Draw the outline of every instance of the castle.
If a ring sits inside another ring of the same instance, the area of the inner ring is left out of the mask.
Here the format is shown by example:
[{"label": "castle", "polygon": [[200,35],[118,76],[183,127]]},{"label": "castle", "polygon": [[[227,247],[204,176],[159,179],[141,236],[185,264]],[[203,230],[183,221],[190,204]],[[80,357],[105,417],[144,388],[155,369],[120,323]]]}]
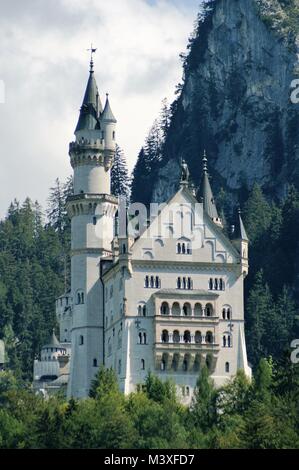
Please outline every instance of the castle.
[{"label": "castle", "polygon": [[[73,173],[74,193],[68,200],[67,207],[71,222],[71,291],[57,299],[57,314],[60,325],[60,346],[56,344],[58,356],[63,356],[71,349],[67,390],[68,395],[80,398],[88,396],[91,382],[101,365],[115,370],[121,390],[126,394],[141,388],[149,371],[163,379],[172,379],[175,383],[182,402],[190,402],[201,369],[206,364],[217,387],[221,386],[241,368],[249,378],[252,373],[247,361],[244,327],[243,283],[248,271],[248,240],[240,212],[229,239],[224,233],[221,219],[218,214],[209,179],[206,154],[204,155],[201,187],[197,194],[191,184],[187,164],[181,163],[181,178],[177,191],[166,204],[151,207],[150,218],[147,210],[136,203],[127,208],[125,203],[110,193],[110,174],[114,159],[116,144],[116,120],[111,109],[108,95],[103,109],[94,74],[93,60],[91,59],[89,77],[75,133],[75,142],[70,143],[69,154]],[[55,377],[59,382],[59,370]]]}]

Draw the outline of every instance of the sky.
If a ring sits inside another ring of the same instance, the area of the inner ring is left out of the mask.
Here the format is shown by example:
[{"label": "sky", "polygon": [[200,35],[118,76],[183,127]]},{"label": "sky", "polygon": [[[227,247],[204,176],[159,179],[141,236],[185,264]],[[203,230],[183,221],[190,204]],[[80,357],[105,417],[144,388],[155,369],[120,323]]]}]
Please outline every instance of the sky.
[{"label": "sky", "polygon": [[158,116],[163,98],[167,97],[170,103],[174,98],[175,85],[181,81],[182,67],[179,54],[186,51],[186,46],[194,24],[201,0],[0,0],[0,133],[1,137],[0,150],[1,167],[0,176],[0,218],[4,216],[11,201],[15,198],[22,202],[28,195],[33,201],[38,200],[45,209],[50,188],[58,177],[63,181],[72,173],[68,155],[68,145],[72,140],[88,77],[89,55],[87,51],[91,43],[98,49],[94,57],[96,78],[103,102],[105,93],[109,92],[112,109],[117,119],[117,141],[124,150],[129,169],[133,168],[139,151],[154,120]]}]

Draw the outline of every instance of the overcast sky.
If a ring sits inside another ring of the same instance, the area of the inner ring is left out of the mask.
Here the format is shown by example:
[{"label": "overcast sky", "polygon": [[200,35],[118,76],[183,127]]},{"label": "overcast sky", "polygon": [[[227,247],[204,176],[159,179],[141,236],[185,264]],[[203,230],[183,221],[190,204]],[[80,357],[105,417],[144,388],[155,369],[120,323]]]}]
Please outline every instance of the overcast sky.
[{"label": "overcast sky", "polygon": [[0,180],[1,189],[0,218],[4,215],[11,200],[16,198],[22,202],[27,196],[40,202],[45,207],[48,191],[58,176],[63,180],[71,173],[68,154],[68,144],[72,139],[88,76],[89,55],[86,50],[92,41],[98,50],[95,56],[95,73],[103,102],[105,93],[109,91],[112,108],[118,120],[118,142],[124,150],[130,170],[134,165],[137,154],[153,121],[158,115],[162,99],[166,97],[172,102],[176,84],[181,80],[182,70],[179,54],[185,50],[199,8],[200,0],[0,0],[0,103],[1,99],[1,80],[5,85],[5,102],[0,104],[1,165]]}]

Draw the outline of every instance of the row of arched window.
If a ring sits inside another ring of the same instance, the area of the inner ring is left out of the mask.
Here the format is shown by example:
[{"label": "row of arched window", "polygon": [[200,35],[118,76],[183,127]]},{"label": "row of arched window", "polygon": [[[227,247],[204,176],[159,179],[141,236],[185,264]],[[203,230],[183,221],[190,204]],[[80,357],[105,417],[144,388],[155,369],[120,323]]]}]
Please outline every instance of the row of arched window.
[{"label": "row of arched window", "polygon": [[77,303],[78,305],[83,304],[85,303],[84,294],[84,293],[80,291],[80,292],[77,293]]},{"label": "row of arched window", "polygon": [[191,244],[189,243],[182,242],[178,242],[177,245],[176,250],[177,254],[184,254],[188,255],[192,254]]},{"label": "row of arched window", "polygon": [[213,314],[213,307],[210,303],[205,305],[204,308],[201,303],[196,303],[192,312],[191,303],[185,302],[182,308],[178,302],[174,302],[170,308],[168,302],[164,301],[161,305],[160,309],[161,315],[166,315],[181,316],[179,315],[188,316],[192,316],[193,313],[195,317],[196,316],[202,316],[211,317]]},{"label": "row of arched window", "polygon": [[216,279],[210,278],[209,281],[209,290],[224,291],[225,289],[225,283],[223,279],[221,278],[214,278]]},{"label": "row of arched window", "polygon": [[144,284],[145,288],[161,288],[161,281],[159,277],[160,276],[151,276],[147,275],[145,278],[145,280]]},{"label": "row of arched window", "polygon": [[146,317],[147,311],[147,309],[146,305],[139,305],[138,308],[138,316],[141,316]]},{"label": "row of arched window", "polygon": [[161,343],[193,343],[200,344],[204,343],[209,344],[213,344],[214,340],[213,333],[209,330],[204,336],[200,331],[196,331],[194,335],[191,335],[191,331],[187,330],[182,334],[177,330],[175,330],[171,333],[167,330],[163,330],[161,336]]},{"label": "row of arched window", "polygon": [[232,347],[232,338],[231,334],[224,334],[222,340],[222,346],[224,347],[228,347],[228,348]]},{"label": "row of arched window", "polygon": [[177,289],[190,290],[194,289],[193,288],[193,282],[191,278],[189,276],[188,278],[184,277],[178,277],[177,280]]},{"label": "row of arched window", "polygon": [[226,320],[230,320],[231,318],[231,308],[229,307],[224,307],[222,310],[222,318]]},{"label": "row of arched window", "polygon": [[147,333],[145,332],[139,332],[138,337],[138,344],[142,345],[146,345],[147,343]]}]

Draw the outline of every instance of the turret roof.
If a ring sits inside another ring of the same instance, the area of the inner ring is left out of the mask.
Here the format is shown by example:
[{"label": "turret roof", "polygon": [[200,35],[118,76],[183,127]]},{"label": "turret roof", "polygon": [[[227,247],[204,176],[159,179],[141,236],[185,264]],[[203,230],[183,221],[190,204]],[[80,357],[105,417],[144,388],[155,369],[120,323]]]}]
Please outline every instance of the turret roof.
[{"label": "turret roof", "polygon": [[89,77],[82,105],[80,110],[80,114],[77,126],[75,132],[82,130],[93,130],[99,127],[99,116],[102,111],[102,106],[97,85],[94,75],[93,66],[93,61],[90,62],[90,68]]},{"label": "turret roof", "polygon": [[219,218],[215,202],[209,179],[207,164],[207,158],[206,153],[204,153],[203,162],[203,172],[202,179],[198,196],[203,200],[203,204],[205,212],[209,215],[211,219],[217,219]]},{"label": "turret roof", "polygon": [[101,119],[105,120],[103,121],[108,121],[116,123],[117,121],[111,109],[110,103],[109,100],[109,96],[110,95],[106,94],[106,102],[104,110],[102,114],[101,115]]}]

